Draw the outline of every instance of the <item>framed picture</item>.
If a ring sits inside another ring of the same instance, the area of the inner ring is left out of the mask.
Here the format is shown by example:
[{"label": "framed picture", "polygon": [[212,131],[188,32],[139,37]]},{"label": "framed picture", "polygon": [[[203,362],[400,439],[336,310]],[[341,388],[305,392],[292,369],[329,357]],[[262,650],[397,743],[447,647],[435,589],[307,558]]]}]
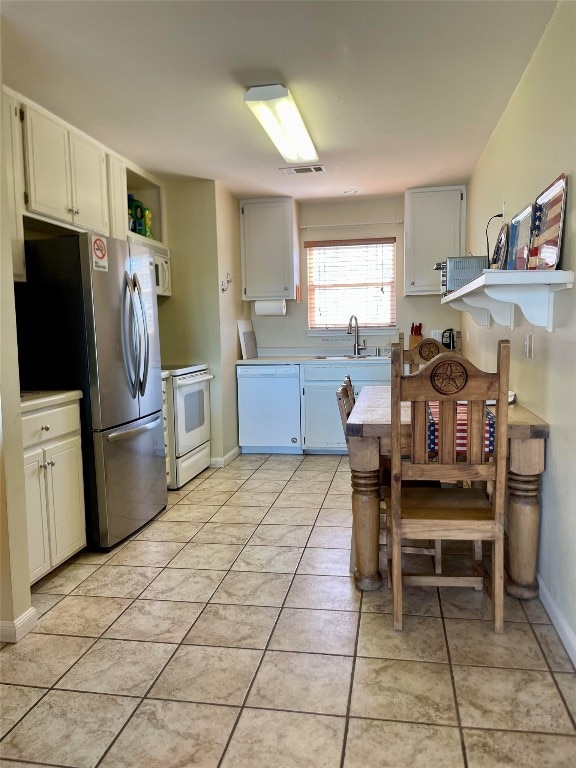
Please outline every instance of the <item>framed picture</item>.
[{"label": "framed picture", "polygon": [[526,270],[528,265],[528,260],[532,229],[533,205],[530,204],[512,218],[510,225],[509,244],[507,265],[507,269],[512,270]]},{"label": "framed picture", "polygon": [[506,259],[508,251],[508,224],[504,223],[499,232],[492,257],[490,263],[490,269],[504,269],[506,263]]},{"label": "framed picture", "polygon": [[529,254],[528,265],[528,270],[543,270],[556,269],[560,259],[561,242],[566,195],[566,177],[563,173],[539,195],[535,202],[531,245]]}]

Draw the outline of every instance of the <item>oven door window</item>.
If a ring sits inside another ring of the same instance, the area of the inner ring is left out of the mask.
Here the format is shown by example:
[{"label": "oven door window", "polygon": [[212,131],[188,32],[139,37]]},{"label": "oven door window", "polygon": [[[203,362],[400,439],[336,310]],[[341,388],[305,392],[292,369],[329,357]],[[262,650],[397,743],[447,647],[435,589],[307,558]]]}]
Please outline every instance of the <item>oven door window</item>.
[{"label": "oven door window", "polygon": [[210,439],[210,418],[209,387],[207,382],[192,383],[188,386],[178,387],[175,391],[175,422],[176,450],[177,456],[182,456],[201,445]]}]

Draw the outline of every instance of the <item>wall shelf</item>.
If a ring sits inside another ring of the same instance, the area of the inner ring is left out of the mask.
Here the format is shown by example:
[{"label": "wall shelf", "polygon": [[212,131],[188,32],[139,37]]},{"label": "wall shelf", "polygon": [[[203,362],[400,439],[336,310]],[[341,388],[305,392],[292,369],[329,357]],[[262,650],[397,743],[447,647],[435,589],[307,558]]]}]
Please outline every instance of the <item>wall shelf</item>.
[{"label": "wall shelf", "polygon": [[534,326],[544,327],[549,331],[553,331],[553,310],[554,296],[557,291],[573,287],[574,271],[550,270],[519,271],[513,270],[494,270],[484,269],[483,274],[464,286],[442,298],[441,303],[448,305],[457,310],[469,312],[478,325],[489,326],[491,318],[500,325],[514,329],[514,305],[518,305],[526,319]]}]

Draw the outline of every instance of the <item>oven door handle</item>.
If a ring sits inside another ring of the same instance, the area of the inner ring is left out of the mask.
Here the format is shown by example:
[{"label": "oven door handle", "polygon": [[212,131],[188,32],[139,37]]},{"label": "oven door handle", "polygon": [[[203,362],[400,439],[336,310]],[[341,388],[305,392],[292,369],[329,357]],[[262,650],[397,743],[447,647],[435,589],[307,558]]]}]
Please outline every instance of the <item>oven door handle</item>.
[{"label": "oven door handle", "polygon": [[174,388],[178,388],[190,386],[197,383],[201,383],[212,379],[215,377],[211,374],[200,374],[202,375],[188,377],[184,376],[180,377],[172,377],[172,384]]}]

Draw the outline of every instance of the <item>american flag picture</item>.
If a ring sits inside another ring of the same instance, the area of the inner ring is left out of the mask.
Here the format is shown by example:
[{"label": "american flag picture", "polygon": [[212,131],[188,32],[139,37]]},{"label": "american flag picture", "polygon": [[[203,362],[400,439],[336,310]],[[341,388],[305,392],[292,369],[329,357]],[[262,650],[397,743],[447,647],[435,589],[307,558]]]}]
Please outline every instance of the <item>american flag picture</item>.
[{"label": "american flag picture", "polygon": [[510,226],[509,243],[508,255],[506,268],[510,270],[523,270],[527,269],[528,258],[532,231],[533,217],[533,210],[534,206],[530,204],[512,218]]},{"label": "american flag picture", "polygon": [[533,228],[531,244],[528,261],[528,270],[538,270],[555,269],[559,260],[566,193],[566,178],[564,173],[540,194],[535,203]]}]

